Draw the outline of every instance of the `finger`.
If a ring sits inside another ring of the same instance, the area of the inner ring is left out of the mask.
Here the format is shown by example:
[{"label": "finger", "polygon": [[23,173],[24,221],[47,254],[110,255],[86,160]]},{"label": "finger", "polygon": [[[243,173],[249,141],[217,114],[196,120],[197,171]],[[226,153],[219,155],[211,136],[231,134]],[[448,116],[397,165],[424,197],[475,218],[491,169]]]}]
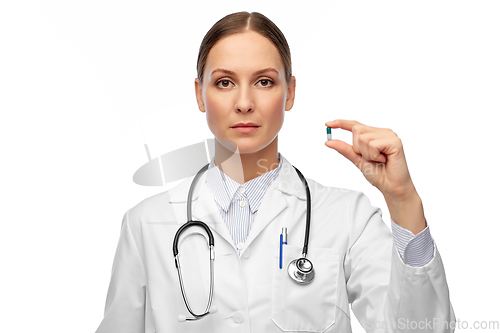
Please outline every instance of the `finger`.
[{"label": "finger", "polygon": [[360,134],[372,132],[390,131],[391,130],[376,127],[368,126],[357,121],[349,120],[338,119],[331,121],[325,123],[326,126],[332,128],[338,128],[350,131],[354,134],[358,133]]},{"label": "finger", "polygon": [[353,148],[355,153],[361,154],[360,147],[358,143],[358,135],[362,134],[363,130],[366,126],[358,122],[353,120],[349,120],[337,119],[337,120],[326,122],[325,125],[331,128],[338,128],[346,130],[352,132],[353,136]]},{"label": "finger", "polygon": [[401,141],[398,137],[394,138],[389,138],[385,137],[379,139],[373,140],[372,146],[373,145],[374,146],[382,153],[387,157],[399,154],[403,154],[403,150],[402,146]]},{"label": "finger", "polygon": [[329,121],[325,123],[326,126],[332,128],[338,128],[350,131],[352,131],[352,128],[356,125],[364,125],[356,121],[352,120],[351,120],[338,119],[333,121]]},{"label": "finger", "polygon": [[385,163],[387,160],[386,156],[381,152],[377,146],[377,140],[372,140],[367,143],[368,149],[368,156],[367,160],[376,162]]},{"label": "finger", "polygon": [[355,135],[355,140],[356,146],[353,145],[354,151],[362,155],[367,161],[371,161],[385,163],[387,158],[382,154],[382,152],[376,144],[374,144],[375,140],[381,139],[380,133],[374,132],[366,133],[358,135]]},{"label": "finger", "polygon": [[358,154],[361,154],[364,158],[368,160],[369,158],[369,151],[368,142],[371,140],[375,139],[376,135],[375,133],[365,133],[359,132],[359,127],[355,127],[351,130],[353,130],[353,147],[354,151]]},{"label": "finger", "polygon": [[354,164],[359,167],[361,156],[354,151],[352,146],[340,140],[330,140],[325,142],[325,145],[333,149],[334,149],[349,160]]}]

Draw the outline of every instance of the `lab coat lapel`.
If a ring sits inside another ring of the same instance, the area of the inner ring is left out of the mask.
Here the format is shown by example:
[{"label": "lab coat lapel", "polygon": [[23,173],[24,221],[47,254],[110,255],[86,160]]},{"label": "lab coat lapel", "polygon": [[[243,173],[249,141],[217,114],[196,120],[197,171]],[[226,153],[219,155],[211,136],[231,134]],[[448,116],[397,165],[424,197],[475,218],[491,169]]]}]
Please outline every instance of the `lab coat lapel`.
[{"label": "lab coat lapel", "polygon": [[[306,201],[305,191],[300,179],[297,174],[293,166],[281,155],[284,160],[279,174],[276,180],[270,185],[263,198],[251,230],[245,244],[245,248],[249,246],[262,232],[271,222],[283,215],[287,211],[288,203],[285,197],[292,195],[297,197],[302,200]],[[192,211],[193,219],[200,220],[204,222],[221,237],[234,247],[234,242],[221,216],[216,203],[206,181],[206,172],[200,178],[193,194],[193,209]],[[193,177],[190,177],[171,192],[171,203],[186,203],[189,190]],[[185,208],[182,208],[182,213],[185,214]]]},{"label": "lab coat lapel", "polygon": [[280,217],[288,211],[288,203],[284,196],[291,195],[298,197],[299,199],[306,200],[304,187],[293,166],[281,155],[284,160],[278,177],[269,187],[263,198],[251,230],[245,243],[245,247],[249,246],[270,223]]},{"label": "lab coat lapel", "polygon": [[213,230],[234,247],[234,242],[229,232],[229,231],[222,218],[216,203],[210,190],[206,182],[206,176],[203,182],[199,185],[200,187],[199,193],[196,200],[194,200],[193,205],[192,215],[194,220],[199,220],[204,222]]},{"label": "lab coat lapel", "polygon": [[288,206],[287,201],[284,199],[283,194],[276,186],[271,185],[268,189],[262,200],[263,200],[260,206],[249,234],[247,239],[245,242],[245,247],[248,247],[269,224],[285,211]]}]

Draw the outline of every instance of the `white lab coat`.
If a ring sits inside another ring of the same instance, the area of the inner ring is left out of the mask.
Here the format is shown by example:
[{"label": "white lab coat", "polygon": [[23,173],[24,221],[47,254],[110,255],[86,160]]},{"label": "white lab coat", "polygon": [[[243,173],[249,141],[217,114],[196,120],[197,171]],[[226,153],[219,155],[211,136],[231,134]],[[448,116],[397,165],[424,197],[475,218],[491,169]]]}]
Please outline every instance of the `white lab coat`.
[{"label": "white lab coat", "polygon": [[[193,218],[206,222],[212,230],[215,238],[215,282],[213,303],[219,311],[198,321],[177,322],[178,314],[188,315],[181,294],[172,252],[172,241],[177,230],[186,220],[186,200],[192,177],[170,190],[144,200],[126,213],[123,220],[121,234],[113,266],[103,321],[98,329],[97,333],[238,332],[351,332],[349,304],[360,323],[369,332],[416,332],[452,332],[445,324],[455,320],[449,296],[444,267],[436,247],[432,261],[422,267],[412,267],[404,264],[393,243],[392,234],[381,218],[381,210],[371,206],[368,199],[360,192],[323,186],[308,178],[312,201],[311,229],[308,256],[314,264],[316,276],[310,285],[298,285],[289,278],[286,268],[289,262],[301,255],[304,238],[306,203],[305,191],[297,173],[285,158],[279,176],[268,188],[240,257],[206,183],[206,172],[200,179],[193,196]],[[198,252],[204,274],[188,277],[188,271],[183,271],[184,279],[199,279],[200,290],[188,293],[190,302],[197,300],[204,305],[208,296],[208,250],[197,246],[180,246],[181,266],[183,250],[190,254]],[[279,237],[283,227],[288,227],[288,245],[284,245],[283,269],[279,269]],[[196,232],[198,227],[194,228],[184,239]]]}]

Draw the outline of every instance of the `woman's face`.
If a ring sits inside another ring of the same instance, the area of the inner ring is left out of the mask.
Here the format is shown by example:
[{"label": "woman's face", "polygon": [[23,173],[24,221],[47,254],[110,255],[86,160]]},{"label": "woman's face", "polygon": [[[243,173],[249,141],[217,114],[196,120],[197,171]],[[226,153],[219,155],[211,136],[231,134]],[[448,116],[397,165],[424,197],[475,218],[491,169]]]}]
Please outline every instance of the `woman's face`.
[{"label": "woman's face", "polygon": [[197,100],[200,111],[206,112],[207,120],[210,129],[220,143],[228,149],[233,150],[227,144],[226,140],[230,140],[237,144],[240,154],[259,152],[273,143],[277,146],[277,135],[284,121],[284,111],[289,111],[293,107],[295,88],[295,77],[291,79],[288,85],[286,81],[284,66],[278,51],[274,44],[266,38],[253,31],[246,31],[225,37],[214,45],[209,53],[205,67],[202,86],[196,78],[195,83]]}]

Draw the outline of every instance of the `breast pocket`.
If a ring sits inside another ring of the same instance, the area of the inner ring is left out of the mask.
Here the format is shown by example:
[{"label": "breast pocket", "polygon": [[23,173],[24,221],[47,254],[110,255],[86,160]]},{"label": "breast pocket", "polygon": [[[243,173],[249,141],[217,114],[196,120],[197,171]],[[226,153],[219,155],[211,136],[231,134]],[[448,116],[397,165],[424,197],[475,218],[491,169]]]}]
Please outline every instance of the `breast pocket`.
[{"label": "breast pocket", "polygon": [[272,300],[272,319],[283,332],[323,332],[335,323],[335,316],[337,297],[339,269],[339,255],[337,250],[321,248],[309,248],[308,257],[314,265],[315,276],[312,282],[306,285],[299,285],[288,276],[288,266],[291,261],[300,257],[302,248],[284,245],[283,268],[279,270],[279,253],[275,254],[276,263],[274,265]]}]

